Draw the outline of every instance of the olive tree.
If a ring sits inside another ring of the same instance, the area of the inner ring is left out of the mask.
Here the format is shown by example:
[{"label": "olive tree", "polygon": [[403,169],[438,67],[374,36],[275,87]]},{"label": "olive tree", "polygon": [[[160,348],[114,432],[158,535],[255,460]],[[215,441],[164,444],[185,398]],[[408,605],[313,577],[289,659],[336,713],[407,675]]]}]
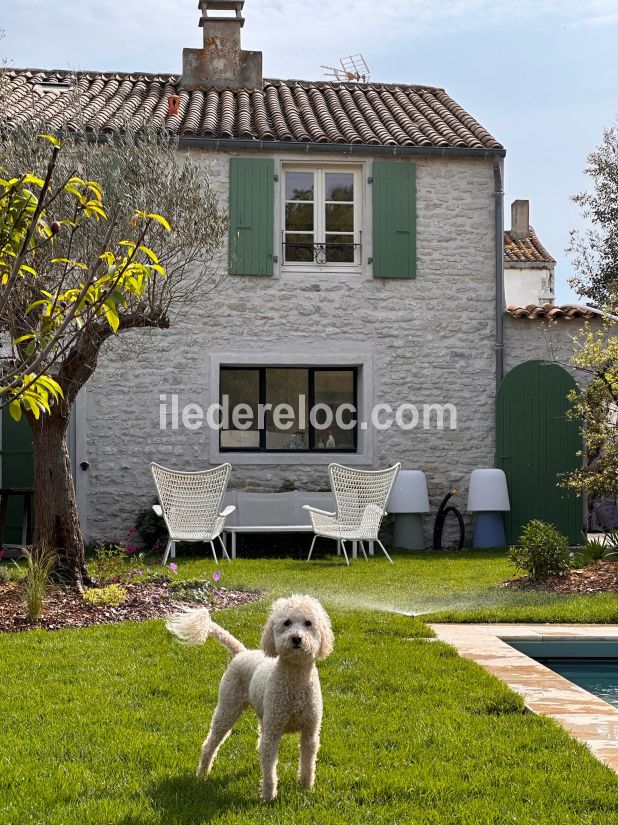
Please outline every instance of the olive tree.
[{"label": "olive tree", "polygon": [[79,586],[88,582],[67,445],[68,424],[75,399],[106,354],[105,342],[112,336],[168,328],[189,303],[202,302],[206,313],[208,293],[222,280],[216,262],[228,221],[220,211],[205,167],[180,150],[177,138],[145,128],[136,131],[128,123],[115,137],[86,133],[77,121],[71,134],[39,136],[49,130],[43,122],[15,129],[0,125],[0,264],[3,283],[0,292],[0,400],[10,404],[15,418],[23,411],[32,431],[34,466],[35,547],[53,549],[58,555],[58,569],[64,579]]}]

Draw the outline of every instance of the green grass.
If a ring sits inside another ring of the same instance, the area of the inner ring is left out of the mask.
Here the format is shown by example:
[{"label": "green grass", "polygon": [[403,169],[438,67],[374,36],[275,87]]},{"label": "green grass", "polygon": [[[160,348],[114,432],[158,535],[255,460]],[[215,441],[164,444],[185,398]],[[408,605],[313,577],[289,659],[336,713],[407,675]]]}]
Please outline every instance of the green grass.
[{"label": "green grass", "polygon": [[[367,562],[360,558],[348,568],[334,556],[305,563],[295,559],[272,559],[240,558],[230,565],[224,560],[217,566],[223,573],[222,584],[260,590],[270,596],[297,591],[309,592],[329,604],[344,609],[360,608],[421,614],[424,620],[452,622],[472,621],[477,622],[529,622],[618,623],[618,596],[614,594],[583,596],[564,596],[547,593],[514,591],[501,586],[502,582],[514,576],[515,572],[505,553],[498,551],[475,551],[453,552],[436,552],[394,553],[395,565],[390,565],[382,555]],[[216,567],[214,562],[185,555],[178,558],[178,576],[192,577],[211,573]]]},{"label": "green grass", "polygon": [[[319,666],[325,701],[325,716],[315,792],[302,792],[296,787],[297,737],[286,737],[280,754],[280,798],[271,806],[259,802],[259,763],[255,748],[256,718],[248,712],[223,746],[211,776],[204,782],[193,775],[228,656],[215,642],[200,648],[184,648],[168,636],[161,621],[73,630],[0,635],[0,824],[5,825],[284,825],[402,825],[569,825],[579,823],[612,825],[618,805],[618,778],[553,722],[524,712],[521,699],[495,678],[433,638],[427,619],[519,620],[608,622],[618,620],[618,597],[563,597],[507,592],[499,584],[514,573],[504,554],[483,552],[397,554],[393,567],[380,557],[346,566],[333,556],[306,563],[289,559],[238,559],[234,564],[219,563],[223,586],[260,589],[267,599],[297,590],[320,596],[330,611],[336,635],[335,653]],[[249,645],[257,645],[268,607],[267,600],[218,613],[218,620]],[[208,576],[217,568],[212,561],[179,556],[178,577]]]},{"label": "green grass", "polygon": [[[524,712],[521,700],[497,680],[441,643],[430,641],[420,620],[386,613],[334,610],[335,653],[319,666],[326,706],[316,790],[307,794],[296,787],[297,738],[286,736],[280,755],[280,798],[271,806],[259,802],[259,766],[255,746],[255,718],[247,713],[221,751],[210,778],[198,781],[193,774],[228,655],[216,643],[188,649],[171,640],[161,622],[98,627],[80,631],[36,632],[0,636],[2,687],[0,694],[0,821],[5,825],[198,825],[202,823],[302,825],[433,823],[447,825],[613,823],[618,805],[618,779],[553,722]],[[219,620],[247,643],[256,645],[268,605],[263,602],[219,613]]]}]

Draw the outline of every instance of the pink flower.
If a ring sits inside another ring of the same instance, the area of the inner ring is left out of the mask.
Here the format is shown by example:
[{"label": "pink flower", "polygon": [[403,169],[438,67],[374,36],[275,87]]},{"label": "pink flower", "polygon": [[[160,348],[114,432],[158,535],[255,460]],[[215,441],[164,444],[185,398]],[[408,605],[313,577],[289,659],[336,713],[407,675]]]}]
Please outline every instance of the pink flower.
[{"label": "pink flower", "polygon": [[221,576],[221,571],[217,570],[212,575],[213,580],[216,582],[217,582],[220,580]]},{"label": "pink flower", "polygon": [[177,571],[177,567],[176,563],[173,562],[169,564],[170,571],[171,570],[175,575]]},{"label": "pink flower", "polygon": [[0,548],[0,559],[3,558],[5,558],[7,555],[6,551],[4,549]]},{"label": "pink flower", "polygon": [[138,548],[137,545],[133,544],[127,544],[125,550],[126,554],[130,555],[134,554],[138,552]]}]

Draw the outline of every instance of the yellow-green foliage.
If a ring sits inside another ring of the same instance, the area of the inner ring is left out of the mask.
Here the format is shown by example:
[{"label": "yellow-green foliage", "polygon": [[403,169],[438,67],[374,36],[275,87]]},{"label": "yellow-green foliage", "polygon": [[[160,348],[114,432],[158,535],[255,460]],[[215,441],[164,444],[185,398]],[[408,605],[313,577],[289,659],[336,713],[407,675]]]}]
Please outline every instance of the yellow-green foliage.
[{"label": "yellow-green foliage", "polygon": [[575,341],[576,351],[572,358],[573,365],[592,379],[584,387],[571,393],[571,416],[582,419],[582,432],[587,460],[586,466],[572,473],[563,481],[564,485],[582,492],[600,495],[614,495],[618,485],[618,337],[616,333],[616,322],[609,316],[600,330],[593,330],[587,325]]},{"label": "yellow-green foliage", "polygon": [[126,601],[127,597],[127,591],[118,584],[113,584],[103,588],[95,588],[87,590],[83,593],[83,597],[86,602],[95,606],[118,606]]}]

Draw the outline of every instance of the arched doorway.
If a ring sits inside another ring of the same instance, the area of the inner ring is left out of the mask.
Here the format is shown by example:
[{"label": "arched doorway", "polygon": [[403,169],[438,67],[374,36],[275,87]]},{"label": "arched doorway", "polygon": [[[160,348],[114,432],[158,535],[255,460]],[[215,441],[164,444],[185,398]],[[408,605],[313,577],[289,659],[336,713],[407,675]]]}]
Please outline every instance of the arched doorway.
[{"label": "arched doorway", "polygon": [[575,544],[581,544],[584,520],[582,501],[574,492],[557,486],[559,477],[581,465],[582,442],[579,422],[566,416],[569,408],[568,393],[577,386],[569,373],[558,364],[539,361],[528,361],[517,366],[506,375],[498,390],[496,406],[496,466],[504,470],[508,481],[511,511],[505,514],[506,543],[515,544],[523,527],[530,519],[537,518],[552,523]]}]

